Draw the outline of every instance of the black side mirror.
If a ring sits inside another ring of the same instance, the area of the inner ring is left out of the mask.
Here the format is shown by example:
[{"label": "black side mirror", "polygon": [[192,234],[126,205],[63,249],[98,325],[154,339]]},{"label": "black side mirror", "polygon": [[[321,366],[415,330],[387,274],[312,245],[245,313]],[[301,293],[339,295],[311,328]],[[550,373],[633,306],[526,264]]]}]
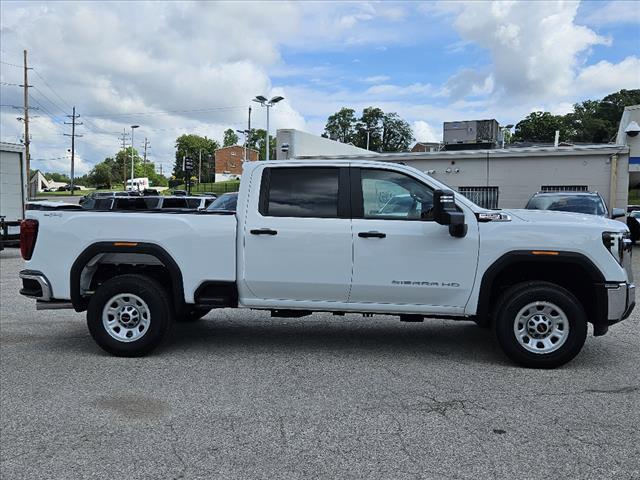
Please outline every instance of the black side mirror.
[{"label": "black side mirror", "polygon": [[439,225],[449,225],[449,232],[451,236],[461,238],[467,235],[467,226],[464,221],[464,213],[457,208],[455,201],[454,192],[450,190],[435,190],[433,198],[434,203],[433,206],[434,219]]}]

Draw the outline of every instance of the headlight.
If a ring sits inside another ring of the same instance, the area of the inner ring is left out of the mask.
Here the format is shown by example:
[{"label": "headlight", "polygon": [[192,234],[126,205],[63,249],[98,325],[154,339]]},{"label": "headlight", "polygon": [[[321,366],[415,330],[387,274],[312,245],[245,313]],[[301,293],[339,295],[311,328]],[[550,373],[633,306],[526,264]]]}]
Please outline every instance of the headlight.
[{"label": "headlight", "polygon": [[631,240],[629,231],[624,232],[603,232],[602,239],[604,245],[614,257],[620,265],[624,265],[625,252],[631,250]]}]

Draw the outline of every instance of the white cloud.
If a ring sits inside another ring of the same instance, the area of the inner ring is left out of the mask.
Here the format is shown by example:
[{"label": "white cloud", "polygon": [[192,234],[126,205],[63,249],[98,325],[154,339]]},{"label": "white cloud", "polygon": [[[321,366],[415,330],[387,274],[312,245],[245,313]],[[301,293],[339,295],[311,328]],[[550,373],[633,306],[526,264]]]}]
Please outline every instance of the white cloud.
[{"label": "white cloud", "polygon": [[385,95],[388,96],[402,96],[411,95],[415,96],[422,95],[435,95],[436,89],[430,84],[416,83],[404,86],[389,84],[381,84],[372,86],[366,90],[365,94],[375,96]]},{"label": "white cloud", "polygon": [[386,75],[378,75],[374,76],[365,77],[364,82],[369,83],[379,83],[387,81],[391,78],[390,77]]},{"label": "white cloud", "polygon": [[589,12],[584,19],[585,24],[597,26],[609,24],[640,23],[640,8],[638,8],[637,2],[631,1],[610,1],[604,5]]},{"label": "white cloud", "polygon": [[413,130],[416,141],[421,142],[438,142],[442,140],[441,129],[437,134],[435,129],[425,121],[420,120],[418,121],[414,121],[412,125]]},{"label": "white cloud", "polygon": [[583,92],[592,94],[596,93],[601,94],[607,94],[625,88],[636,88],[640,86],[640,58],[635,56],[629,56],[619,63],[613,64],[607,61],[603,60],[593,65],[587,66],[581,70],[576,79],[576,86]]},{"label": "white cloud", "polygon": [[[538,96],[562,96],[571,93],[576,72],[581,69],[582,57],[593,45],[610,45],[610,40],[597,34],[593,30],[575,23],[578,4],[574,2],[496,2],[489,4],[482,2],[464,2],[453,24],[465,41],[471,41],[488,50],[491,55],[494,87],[504,97],[516,102]],[[477,78],[469,84],[478,86]],[[490,84],[486,84],[484,90],[489,90]],[[478,94],[484,89],[479,87]]]},{"label": "white cloud", "polygon": [[[164,163],[165,172],[173,163],[175,137],[183,133],[194,131],[220,140],[225,128],[245,128],[248,108],[255,94],[281,94],[287,99],[272,110],[272,131],[281,126],[304,127],[304,119],[282,89],[274,89],[267,70],[282,63],[278,44],[296,33],[302,9],[294,3],[277,4],[224,2],[218,3],[65,3],[42,3],[15,4],[9,8],[3,4],[2,37],[3,62],[21,63],[7,55],[29,49],[31,63],[65,101],[77,106],[85,125],[78,129],[85,136],[78,140],[78,173],[117,151],[120,144],[116,135],[133,122],[141,125],[136,134],[136,148],[148,136],[152,145],[152,160]],[[32,158],[63,158],[68,142],[68,127],[49,119],[48,123],[42,120],[32,123]],[[45,119],[62,117],[71,109],[45,86],[40,78],[32,74],[29,82],[38,87],[31,92],[49,110],[38,112]],[[2,112],[2,136],[13,138],[20,134],[21,125]],[[21,105],[20,92],[3,88],[3,102]],[[18,83],[21,71],[2,67],[2,81]],[[254,107],[253,127],[265,128],[264,113]],[[124,113],[170,111],[174,113],[136,116]],[[44,168],[48,164],[36,161],[34,166]],[[58,105],[51,104],[45,95]]]}]

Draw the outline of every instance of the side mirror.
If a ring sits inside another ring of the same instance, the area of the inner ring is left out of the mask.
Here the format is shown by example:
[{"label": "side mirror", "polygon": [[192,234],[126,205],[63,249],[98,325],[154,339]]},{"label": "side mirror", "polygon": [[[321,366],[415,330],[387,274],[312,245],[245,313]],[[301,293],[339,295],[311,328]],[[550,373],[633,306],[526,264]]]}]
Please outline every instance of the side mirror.
[{"label": "side mirror", "polygon": [[613,219],[618,218],[625,217],[626,214],[625,209],[621,208],[613,208],[611,218]]},{"label": "side mirror", "polygon": [[457,208],[455,201],[454,192],[450,190],[435,190],[433,198],[434,203],[433,206],[434,220],[441,225],[448,225],[450,235],[454,237],[461,238],[467,235],[467,226],[464,221],[464,213]]}]

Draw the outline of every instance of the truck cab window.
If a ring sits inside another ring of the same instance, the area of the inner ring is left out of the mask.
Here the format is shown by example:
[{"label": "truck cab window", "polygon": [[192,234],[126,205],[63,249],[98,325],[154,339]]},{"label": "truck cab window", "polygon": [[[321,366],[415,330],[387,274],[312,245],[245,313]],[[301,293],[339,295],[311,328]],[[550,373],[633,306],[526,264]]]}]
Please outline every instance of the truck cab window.
[{"label": "truck cab window", "polygon": [[410,176],[397,172],[385,170],[361,169],[361,176],[362,190],[363,196],[364,218],[390,219],[401,220],[431,220],[431,210],[433,206],[433,190]]},{"label": "truck cab window", "polygon": [[261,213],[266,216],[285,217],[338,218],[338,196],[339,168],[294,167],[296,168],[270,168],[267,198]]}]

